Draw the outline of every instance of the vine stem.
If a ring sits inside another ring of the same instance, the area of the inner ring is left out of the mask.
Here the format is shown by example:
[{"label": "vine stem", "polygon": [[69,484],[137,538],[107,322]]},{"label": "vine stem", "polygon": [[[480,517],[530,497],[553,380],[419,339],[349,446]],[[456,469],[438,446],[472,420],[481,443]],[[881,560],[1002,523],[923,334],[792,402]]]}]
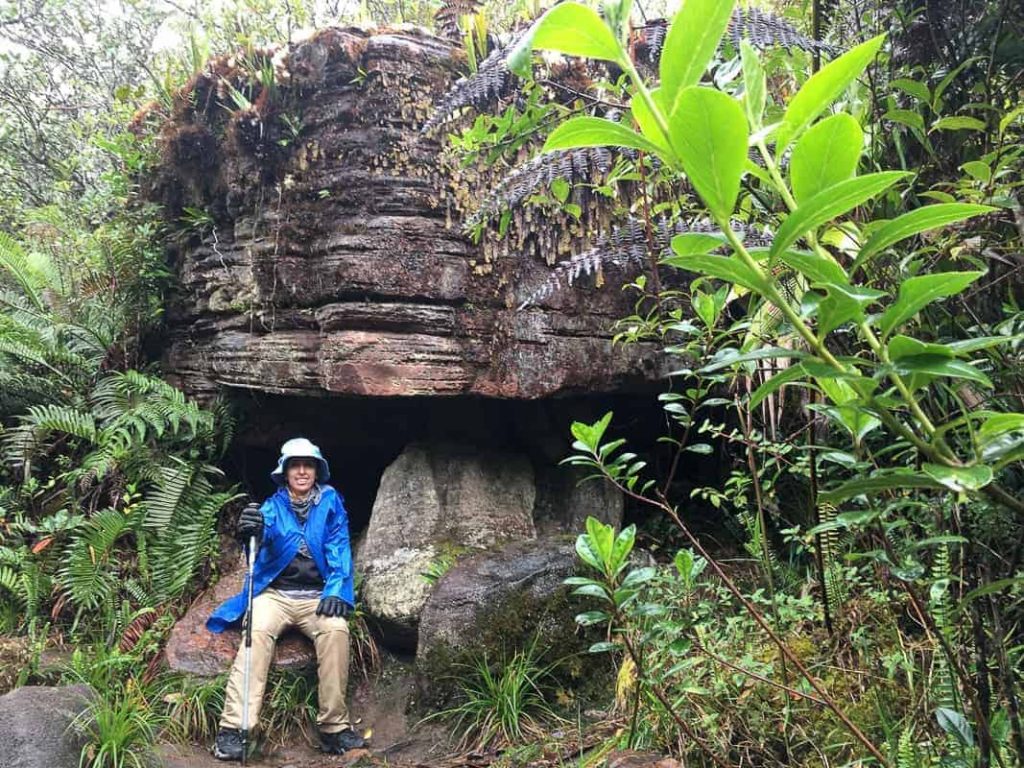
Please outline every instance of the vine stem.
[{"label": "vine stem", "polygon": [[[652,681],[648,681],[652,692],[669,714],[680,729],[709,756],[718,768],[733,768],[724,761],[693,729],[688,723],[681,718],[659,685]],[[622,635],[624,645],[637,670],[638,676],[637,684],[639,689],[639,681],[641,676],[646,677],[636,650],[626,634]],[[621,616],[616,608],[615,618],[620,620]]]},{"label": "vine stem", "polygon": [[768,623],[758,610],[743,594],[717,561],[707,551],[686,525],[673,507],[663,499],[657,500],[641,495],[630,489],[609,474],[599,456],[594,454],[598,465],[605,477],[619,488],[622,493],[635,500],[662,510],[670,517],[700,556],[705,559],[726,587],[767,635],[785,657],[789,660],[818,695],[824,705],[838,717],[845,727],[879,762],[883,768],[887,768],[888,762],[880,750],[840,708],[820,683]]}]

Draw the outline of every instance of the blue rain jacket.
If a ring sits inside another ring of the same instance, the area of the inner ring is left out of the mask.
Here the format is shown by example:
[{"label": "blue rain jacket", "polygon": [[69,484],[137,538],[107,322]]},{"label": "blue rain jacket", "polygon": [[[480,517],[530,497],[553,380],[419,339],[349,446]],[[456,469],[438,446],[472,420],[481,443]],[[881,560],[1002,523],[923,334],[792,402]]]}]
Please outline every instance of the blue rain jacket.
[{"label": "blue rain jacket", "polygon": [[[300,525],[291,509],[287,488],[282,487],[261,506],[264,523],[262,540],[255,560],[253,577],[254,597],[264,591],[297,554],[304,534],[311,555],[325,582],[321,597],[335,596],[354,607],[354,572],[349,538],[348,519],[341,495],[330,485],[320,485],[318,489],[321,497],[311,506],[304,528]],[[246,581],[241,592],[221,604],[211,615],[205,624],[211,632],[220,633],[243,617],[246,607]]]}]

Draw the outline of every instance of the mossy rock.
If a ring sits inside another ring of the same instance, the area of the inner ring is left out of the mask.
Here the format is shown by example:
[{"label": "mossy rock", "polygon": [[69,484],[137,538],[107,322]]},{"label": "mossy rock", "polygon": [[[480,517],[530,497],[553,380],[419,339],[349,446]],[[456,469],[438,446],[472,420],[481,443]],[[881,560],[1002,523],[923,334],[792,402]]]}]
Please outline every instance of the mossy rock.
[{"label": "mossy rock", "polygon": [[509,544],[500,550],[478,554],[460,561],[440,580],[421,617],[417,664],[421,688],[420,703],[429,709],[443,708],[457,695],[462,683],[485,660],[494,672],[517,652],[531,650],[538,668],[552,667],[549,681],[561,702],[567,705],[578,699],[589,700],[610,690],[614,672],[611,664],[587,654],[588,646],[600,639],[598,629],[584,630],[575,623],[575,616],[589,607],[582,599],[571,595],[563,580],[577,573],[576,558],[571,541],[562,537]]}]

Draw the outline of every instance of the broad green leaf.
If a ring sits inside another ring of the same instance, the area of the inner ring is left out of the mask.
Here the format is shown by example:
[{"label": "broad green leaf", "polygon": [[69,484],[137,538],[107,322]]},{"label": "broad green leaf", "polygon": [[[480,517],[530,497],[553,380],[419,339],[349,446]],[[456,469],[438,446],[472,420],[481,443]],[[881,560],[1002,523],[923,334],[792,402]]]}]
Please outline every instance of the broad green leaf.
[{"label": "broad green leaf", "polygon": [[611,526],[602,523],[593,517],[588,517],[585,524],[586,530],[586,536],[592,550],[600,561],[599,570],[606,573],[611,560],[614,542],[614,532]]},{"label": "broad green leaf", "polygon": [[608,613],[603,611],[589,611],[584,613],[578,614],[575,618],[576,623],[582,626],[589,626],[595,624],[607,622],[610,617]]},{"label": "broad green leaf", "polygon": [[648,581],[655,577],[657,573],[657,569],[653,567],[642,567],[629,572],[622,583],[622,587],[627,588],[632,588]]},{"label": "broad green leaf", "polygon": [[773,374],[752,393],[748,402],[748,407],[752,409],[757,407],[764,399],[778,391],[782,386],[799,381],[801,385],[816,388],[808,382],[802,381],[807,375],[806,369],[800,364],[793,364],[778,373]]},{"label": "broad green leaf", "polygon": [[698,194],[714,215],[720,219],[727,219],[732,215],[739,192],[741,178],[747,161],[748,139],[748,127],[743,109],[737,101],[725,93],[707,88],[691,87],[683,90],[676,99],[677,108],[670,115],[671,146],[679,155],[683,168]]},{"label": "broad green leaf", "polygon": [[826,189],[854,176],[863,147],[863,131],[857,121],[849,114],[841,113],[824,119],[812,127],[797,141],[790,158],[790,174],[793,193],[799,203],[810,199]]},{"label": "broad green leaf", "polygon": [[911,128],[924,132],[926,126],[923,118],[919,113],[912,110],[902,109],[891,109],[882,116],[882,120],[887,120],[905,125]]},{"label": "broad green leaf", "polygon": [[747,40],[741,40],[740,49],[743,72],[744,94],[744,105],[751,130],[757,131],[762,127],[767,92],[765,72],[757,52]]},{"label": "broad green leaf", "polygon": [[882,250],[899,241],[917,234],[997,210],[989,206],[960,203],[941,203],[920,208],[902,215],[882,225],[876,230],[861,249],[852,267],[851,272],[862,266]]},{"label": "broad green leaf", "polygon": [[914,80],[902,78],[891,81],[890,86],[897,88],[912,96],[926,105],[931,103],[931,92],[925,84]]},{"label": "broad green leaf", "polygon": [[989,415],[979,429],[979,435],[982,437],[992,437],[1009,432],[1020,431],[1024,431],[1024,414],[1020,413],[994,413]]},{"label": "broad green leaf", "polygon": [[982,461],[997,462],[1000,466],[1024,457],[1024,414],[1016,413],[990,413],[977,431],[977,438],[980,445]]},{"label": "broad green leaf", "polygon": [[990,388],[992,383],[988,376],[978,369],[964,361],[951,358],[947,355],[923,354],[903,357],[893,363],[893,370],[900,375],[911,377],[910,388],[915,390],[927,385],[936,377],[945,377],[966,379]]},{"label": "broad green leaf", "polygon": [[776,235],[770,251],[773,258],[789,248],[796,240],[835,218],[848,212],[881,193],[900,180],[911,174],[903,172],[882,172],[870,174],[840,182],[802,203],[785,218]]},{"label": "broad green leaf", "polygon": [[899,491],[911,488],[937,489],[942,487],[937,481],[925,474],[904,469],[882,471],[869,477],[852,480],[842,484],[835,488],[824,491],[819,494],[819,500],[826,503],[837,504],[859,495],[867,494],[872,495],[887,491]]},{"label": "broad green leaf", "polygon": [[961,130],[986,131],[986,126],[985,122],[977,118],[962,116],[942,117],[932,124],[930,131],[945,130]]},{"label": "broad green leaf", "polygon": [[618,61],[623,54],[620,44],[597,12],[588,6],[573,2],[564,2],[553,7],[544,14],[534,27],[532,44],[534,49],[553,50],[567,55],[614,61]]},{"label": "broad green leaf", "polygon": [[[660,150],[660,156],[666,162],[672,164],[677,162],[674,154],[669,144],[669,137],[662,132],[654,116],[643,99],[638,96],[632,99],[631,104],[632,115],[644,137]],[[666,118],[666,125],[668,111],[664,109],[662,92],[659,87],[650,92],[651,99]]]},{"label": "broad green leaf", "polygon": [[665,38],[659,64],[660,83],[669,104],[675,104],[683,90],[698,83],[713,57],[731,16],[735,0],[684,0],[682,7],[676,14],[672,21]]},{"label": "broad green leaf", "polygon": [[859,45],[828,64],[807,80],[790,102],[786,110],[782,124],[776,132],[776,153],[779,157],[792,141],[799,137],[824,110],[844,92],[847,87],[865,70],[875,57],[884,40],[883,34]]},{"label": "broad green leaf", "polygon": [[843,268],[833,259],[829,256],[824,256],[814,252],[794,251],[789,250],[779,255],[780,260],[806,277],[813,283],[824,283],[847,284],[850,280]]},{"label": "broad green leaf", "polygon": [[949,467],[930,463],[926,463],[921,467],[925,473],[939,484],[956,492],[978,491],[993,481],[993,473],[992,468],[984,465],[969,467]]},{"label": "broad green leaf", "polygon": [[764,290],[763,278],[758,275],[749,267],[736,257],[730,257],[707,254],[686,254],[671,256],[663,259],[661,263],[681,269],[733,283],[759,293]]},{"label": "broad green leaf", "polygon": [[888,341],[887,348],[890,360],[896,361],[903,358],[924,355],[933,355],[948,358],[954,358],[954,351],[949,345],[925,343],[913,338],[898,334]]},{"label": "broad green leaf", "polygon": [[946,733],[952,735],[965,747],[974,747],[974,740],[972,728],[962,713],[943,707],[939,707],[936,711],[936,718],[939,725]]},{"label": "broad green leaf", "polygon": [[581,147],[608,146],[619,146],[632,148],[655,154],[659,154],[659,148],[642,136],[624,125],[601,118],[583,116],[571,119],[559,125],[548,137],[542,150],[544,152]]},{"label": "broad green leaf", "polygon": [[594,547],[590,538],[585,534],[581,534],[576,538],[575,549],[579,557],[588,565],[597,570],[602,570],[602,564],[600,556]]},{"label": "broad green leaf", "polygon": [[725,244],[725,235],[694,232],[677,235],[672,238],[671,247],[674,253],[678,256],[701,255],[706,254],[715,249],[721,247]]},{"label": "broad green leaf", "polygon": [[884,312],[879,321],[879,327],[884,338],[933,301],[958,294],[985,273],[981,271],[963,272],[937,273],[909,278],[900,285],[898,300]]},{"label": "broad green leaf", "polygon": [[865,319],[864,309],[887,294],[861,285],[853,286],[847,284],[821,283],[814,287],[826,290],[827,295],[817,303],[818,336],[823,337],[840,326],[851,321],[859,323]]},{"label": "broad green leaf", "polygon": [[617,650],[621,647],[617,644],[609,641],[602,641],[591,645],[589,649],[589,653],[602,653]]},{"label": "broad green leaf", "polygon": [[1013,342],[1019,341],[1024,337],[1020,336],[980,336],[975,339],[964,339],[961,341],[953,341],[942,345],[952,350],[954,354],[960,355],[978,351],[982,349],[988,349]]},{"label": "broad green leaf", "polygon": [[1014,122],[1024,114],[1024,105],[1020,105],[1006,114],[1000,121],[999,126],[999,134],[1003,136],[1012,123]]},{"label": "broad green leaf", "polygon": [[746,352],[733,348],[725,348],[720,350],[713,355],[710,362],[699,369],[699,373],[707,374],[739,364],[766,359],[779,359],[802,358],[806,356],[806,352],[782,347],[762,347]]},{"label": "broad green leaf", "polygon": [[992,174],[992,170],[988,163],[980,161],[970,161],[961,165],[961,168],[972,177],[982,182],[987,183],[991,180]]}]

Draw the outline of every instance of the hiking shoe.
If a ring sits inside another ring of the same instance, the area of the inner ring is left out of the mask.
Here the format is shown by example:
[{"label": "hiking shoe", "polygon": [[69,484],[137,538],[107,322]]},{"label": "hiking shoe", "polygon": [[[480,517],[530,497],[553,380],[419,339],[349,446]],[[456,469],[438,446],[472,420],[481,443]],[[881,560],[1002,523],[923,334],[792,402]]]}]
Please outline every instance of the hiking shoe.
[{"label": "hiking shoe", "polygon": [[241,761],[243,753],[243,747],[241,733],[239,729],[220,729],[217,734],[213,751],[214,757],[220,760],[233,761]]},{"label": "hiking shoe", "polygon": [[361,748],[365,746],[365,740],[350,728],[334,733],[320,733],[321,745],[322,751],[329,754],[342,754],[349,750]]}]

